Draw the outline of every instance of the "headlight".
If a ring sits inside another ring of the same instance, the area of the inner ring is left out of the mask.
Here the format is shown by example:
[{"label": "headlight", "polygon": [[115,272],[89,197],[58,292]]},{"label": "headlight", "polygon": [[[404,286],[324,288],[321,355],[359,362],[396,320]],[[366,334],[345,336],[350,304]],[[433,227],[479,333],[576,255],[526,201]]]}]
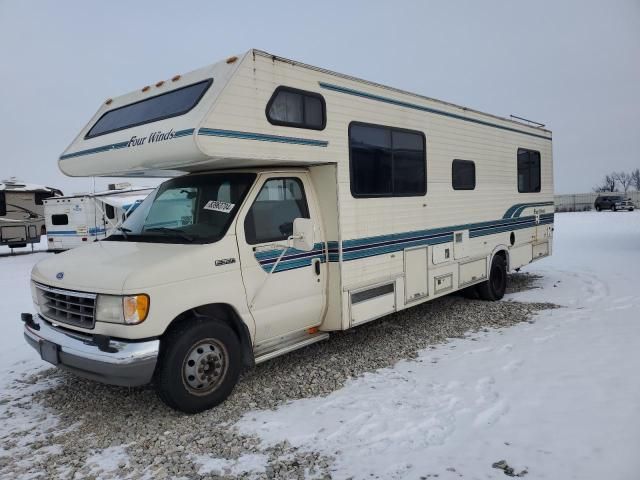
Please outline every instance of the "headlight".
[{"label": "headlight", "polygon": [[96,303],[96,321],[115,323],[124,323],[123,310],[123,301],[121,296],[109,295],[98,295]]},{"label": "headlight", "polygon": [[124,296],[106,295],[98,295],[96,309],[96,320],[105,322],[127,324],[131,325],[138,324],[145,320],[148,314],[149,308],[149,296],[144,293],[139,295]]}]

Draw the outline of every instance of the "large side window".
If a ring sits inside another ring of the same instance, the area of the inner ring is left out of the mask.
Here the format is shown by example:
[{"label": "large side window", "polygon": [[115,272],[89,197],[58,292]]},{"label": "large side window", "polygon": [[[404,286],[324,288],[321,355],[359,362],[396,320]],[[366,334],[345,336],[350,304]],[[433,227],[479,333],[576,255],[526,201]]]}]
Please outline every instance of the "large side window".
[{"label": "large side window", "polygon": [[267,105],[266,112],[267,118],[271,124],[283,126],[320,130],[324,129],[326,124],[326,108],[324,98],[319,94],[312,92],[295,89],[287,87],[278,87],[273,94]]},{"label": "large side window", "polygon": [[0,190],[0,216],[4,216],[7,214],[6,207],[6,197],[5,192],[1,192]]},{"label": "large side window", "polygon": [[57,226],[62,225],[68,225],[68,216],[65,214],[54,214],[51,216],[51,220],[52,224]]},{"label": "large side window", "polygon": [[351,191],[354,197],[423,196],[426,192],[426,144],[424,135],[420,132],[358,123],[351,123],[349,129]]},{"label": "large side window", "polygon": [[476,178],[475,163],[472,161],[455,159],[452,163],[452,186],[454,190],[475,190]]},{"label": "large side window", "polygon": [[522,193],[539,192],[541,191],[541,169],[540,152],[521,148],[519,148],[517,152],[517,172],[518,192]]},{"label": "large side window", "polygon": [[244,222],[246,239],[249,244],[256,244],[286,240],[293,232],[293,221],[297,218],[309,218],[309,212],[302,182],[296,178],[276,178],[266,180],[247,215]]}]

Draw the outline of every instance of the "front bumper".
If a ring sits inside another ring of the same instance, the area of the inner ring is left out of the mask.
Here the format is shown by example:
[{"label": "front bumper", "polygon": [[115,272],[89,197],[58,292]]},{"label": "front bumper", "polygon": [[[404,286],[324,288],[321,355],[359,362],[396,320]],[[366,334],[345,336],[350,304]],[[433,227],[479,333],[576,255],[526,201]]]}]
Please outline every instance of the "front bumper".
[{"label": "front bumper", "polygon": [[153,376],[159,352],[159,340],[135,341],[108,339],[108,351],[101,350],[92,336],[54,326],[40,317],[34,318],[33,322],[24,324],[24,338],[41,356],[45,360],[57,366],[70,371],[79,376],[104,383],[123,386],[137,386],[149,383]]}]

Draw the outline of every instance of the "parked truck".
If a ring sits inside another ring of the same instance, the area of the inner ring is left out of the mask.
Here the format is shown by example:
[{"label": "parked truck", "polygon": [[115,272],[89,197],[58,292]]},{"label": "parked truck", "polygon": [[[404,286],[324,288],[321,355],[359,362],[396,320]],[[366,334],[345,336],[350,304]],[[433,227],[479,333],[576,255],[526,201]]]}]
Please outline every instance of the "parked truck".
[{"label": "parked truck", "polygon": [[160,176],[178,171],[184,174],[163,182],[109,238],[41,261],[33,268],[31,285],[35,314],[23,313],[25,338],[46,361],[90,379],[128,387],[152,382],[161,398],[171,407],[187,412],[199,412],[221,403],[231,392],[243,369],[329,337],[331,332],[345,330],[462,289],[474,290],[485,300],[499,300],[504,294],[508,272],[552,254],[553,204],[552,132],[544,128],[484,113],[293,61],[256,50],[107,100],[59,158],[59,169],[71,176]]}]

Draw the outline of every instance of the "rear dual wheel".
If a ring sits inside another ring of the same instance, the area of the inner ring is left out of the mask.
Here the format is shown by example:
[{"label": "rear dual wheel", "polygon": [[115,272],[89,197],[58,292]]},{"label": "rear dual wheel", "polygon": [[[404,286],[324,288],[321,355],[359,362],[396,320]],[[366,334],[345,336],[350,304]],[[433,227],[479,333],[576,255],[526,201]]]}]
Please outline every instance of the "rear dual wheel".
[{"label": "rear dual wheel", "polygon": [[481,299],[489,301],[496,301],[502,299],[506,290],[507,280],[507,266],[504,257],[500,255],[495,255],[493,258],[489,274],[489,279],[477,286],[477,291]]}]

